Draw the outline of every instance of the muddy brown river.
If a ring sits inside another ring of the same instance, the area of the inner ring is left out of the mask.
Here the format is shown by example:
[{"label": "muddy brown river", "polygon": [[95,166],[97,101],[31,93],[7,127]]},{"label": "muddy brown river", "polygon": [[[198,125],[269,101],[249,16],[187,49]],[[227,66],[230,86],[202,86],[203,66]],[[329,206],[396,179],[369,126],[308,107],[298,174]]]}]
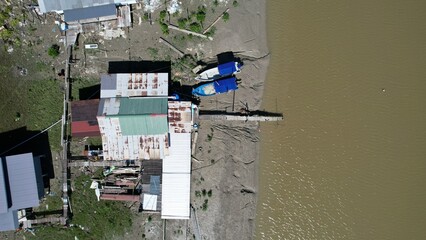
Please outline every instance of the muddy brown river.
[{"label": "muddy brown river", "polygon": [[263,109],[285,113],[285,121],[278,123],[266,123],[261,125],[262,148],[259,175],[259,193],[256,222],[256,239],[426,239],[426,5],[426,1],[417,0],[399,1],[278,1],[268,1],[268,41],[271,57],[264,96]]}]

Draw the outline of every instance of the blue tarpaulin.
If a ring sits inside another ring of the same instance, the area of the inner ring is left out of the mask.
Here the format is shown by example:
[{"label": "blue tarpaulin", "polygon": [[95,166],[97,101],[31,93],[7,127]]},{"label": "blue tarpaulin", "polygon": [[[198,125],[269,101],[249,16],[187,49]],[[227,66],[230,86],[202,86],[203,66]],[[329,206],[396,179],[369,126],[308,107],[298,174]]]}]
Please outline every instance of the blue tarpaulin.
[{"label": "blue tarpaulin", "polygon": [[231,77],[226,79],[220,80],[214,82],[214,86],[216,93],[224,93],[230,91],[235,90],[239,87],[237,87],[236,79],[235,77]]},{"label": "blue tarpaulin", "polygon": [[236,70],[235,62],[230,62],[226,63],[218,65],[219,74],[222,76],[225,76],[233,74],[237,69]]}]

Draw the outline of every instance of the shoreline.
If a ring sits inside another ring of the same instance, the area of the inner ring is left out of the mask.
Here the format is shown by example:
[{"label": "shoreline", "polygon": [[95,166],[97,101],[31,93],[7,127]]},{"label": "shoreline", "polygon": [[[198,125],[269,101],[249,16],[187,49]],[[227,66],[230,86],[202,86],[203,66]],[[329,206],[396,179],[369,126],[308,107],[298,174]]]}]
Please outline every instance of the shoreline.
[{"label": "shoreline", "polygon": [[[257,206],[259,187],[259,166],[261,148],[260,137],[260,123],[215,121],[211,122],[203,121],[200,126],[196,150],[193,154],[194,158],[192,166],[193,171],[191,185],[191,204],[196,208],[201,234],[206,239],[251,239],[255,238]],[[238,7],[230,9],[230,21],[218,27],[215,39],[206,51],[211,54],[205,57],[212,57],[219,53],[231,51],[244,62],[244,69],[236,77],[242,80],[239,88],[235,93],[235,112],[247,105],[250,110],[261,110],[264,87],[266,80],[270,57],[267,44],[266,17],[266,1],[262,0],[255,3],[249,1],[240,3]],[[203,98],[200,108],[206,110],[228,110],[232,109],[233,94],[229,93],[218,96]],[[212,190],[212,196],[207,198],[196,196],[193,192],[204,190]],[[205,199],[208,201],[208,211],[198,210]]]}]

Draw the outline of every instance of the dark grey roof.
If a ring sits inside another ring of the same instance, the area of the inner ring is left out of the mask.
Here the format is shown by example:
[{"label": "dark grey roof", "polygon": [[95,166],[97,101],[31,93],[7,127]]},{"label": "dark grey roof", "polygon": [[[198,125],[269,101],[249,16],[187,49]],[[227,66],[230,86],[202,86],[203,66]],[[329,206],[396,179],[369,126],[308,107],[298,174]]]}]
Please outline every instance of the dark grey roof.
[{"label": "dark grey roof", "polygon": [[7,194],[6,189],[5,174],[3,166],[3,161],[4,160],[0,159],[0,214],[5,213],[7,213],[8,209],[8,205]]},{"label": "dark grey roof", "polygon": [[9,210],[8,212],[0,214],[0,231],[5,231],[16,230],[19,226],[18,218],[17,214],[17,210]]},{"label": "dark grey roof", "polygon": [[86,19],[90,19],[102,17],[107,16],[116,15],[116,5],[114,4],[109,4],[107,5],[95,6],[91,7],[74,9],[64,10],[64,21],[67,22],[77,21]]},{"label": "dark grey roof", "polygon": [[7,173],[8,171],[12,203],[11,210],[18,210],[23,208],[34,207],[39,205],[39,197],[37,181],[35,170],[35,166],[33,157],[32,153],[28,153],[24,154],[16,155],[6,157]]},{"label": "dark grey roof", "polygon": [[155,176],[151,175],[150,178],[150,194],[157,195],[161,194],[160,193],[160,176]]}]

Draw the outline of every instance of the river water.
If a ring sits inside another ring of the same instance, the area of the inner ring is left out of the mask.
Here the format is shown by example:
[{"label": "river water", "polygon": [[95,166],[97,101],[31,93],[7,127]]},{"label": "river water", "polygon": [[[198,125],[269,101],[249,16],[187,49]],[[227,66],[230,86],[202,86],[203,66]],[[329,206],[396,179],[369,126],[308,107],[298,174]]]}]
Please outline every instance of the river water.
[{"label": "river water", "polygon": [[426,0],[389,1],[280,1],[268,1],[268,42],[271,58],[264,96],[264,110],[284,112],[285,122],[261,124],[262,148],[259,175],[259,194],[256,223],[256,239],[426,239],[426,29]]}]

